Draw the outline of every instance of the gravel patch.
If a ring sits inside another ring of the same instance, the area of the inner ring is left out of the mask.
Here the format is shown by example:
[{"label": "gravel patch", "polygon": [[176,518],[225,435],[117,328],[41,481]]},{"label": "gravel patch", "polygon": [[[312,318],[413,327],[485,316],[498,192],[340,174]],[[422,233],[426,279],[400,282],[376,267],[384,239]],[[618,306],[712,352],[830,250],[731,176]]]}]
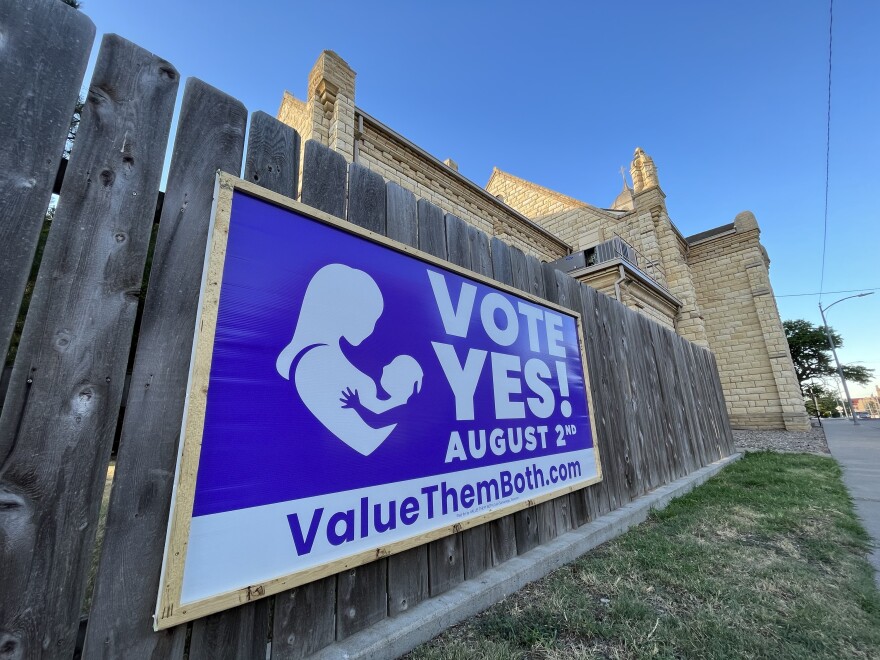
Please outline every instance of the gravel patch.
[{"label": "gravel patch", "polygon": [[746,430],[732,430],[736,448],[740,451],[753,451],[768,450],[780,452],[789,452],[823,454],[830,454],[823,429],[819,427],[814,427],[809,431],[803,432],[778,430],[768,431]]}]

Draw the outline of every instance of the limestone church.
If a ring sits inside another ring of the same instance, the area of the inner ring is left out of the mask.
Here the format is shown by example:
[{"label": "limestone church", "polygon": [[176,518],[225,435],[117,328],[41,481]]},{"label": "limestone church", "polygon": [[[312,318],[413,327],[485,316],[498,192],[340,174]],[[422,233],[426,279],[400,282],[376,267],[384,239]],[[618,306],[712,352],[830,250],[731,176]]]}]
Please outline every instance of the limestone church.
[{"label": "limestone church", "polygon": [[314,139],[341,153],[348,161],[360,163],[481,230],[557,266],[569,274],[714,352],[733,428],[805,430],[809,425],[769,278],[769,256],[760,242],[760,231],[755,215],[745,210],[730,222],[688,237],[682,235],[668,215],[656,165],[642,149],[636,148],[630,168],[631,188],[624,177],[623,190],[607,208],[580,201],[494,168],[485,189],[459,174],[453,160],[440,161],[355,105],[355,73],[335,52],[324,51],[310,73],[305,101],[285,92],[277,118],[298,130],[303,140]]}]

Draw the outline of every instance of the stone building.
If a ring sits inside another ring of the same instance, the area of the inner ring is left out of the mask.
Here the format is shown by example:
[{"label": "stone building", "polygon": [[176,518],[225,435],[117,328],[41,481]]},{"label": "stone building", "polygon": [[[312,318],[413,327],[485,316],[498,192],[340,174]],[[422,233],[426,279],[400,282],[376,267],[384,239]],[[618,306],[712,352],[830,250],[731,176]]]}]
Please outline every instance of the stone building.
[{"label": "stone building", "polygon": [[336,53],[324,51],[309,75],[306,99],[302,101],[285,91],[277,118],[296,129],[304,139],[315,139],[342,154],[348,161],[362,164],[463,220],[563,270],[715,353],[732,423],[736,428],[783,428],[795,431],[810,428],[769,279],[769,257],[760,242],[760,230],[753,213],[744,210],[730,223],[685,238],[669,217],[655,162],[640,148],[635,150],[630,170],[631,187],[624,176],[622,191],[607,209],[589,204],[494,168],[485,189],[462,176],[452,160],[441,161],[355,106],[355,73]]}]

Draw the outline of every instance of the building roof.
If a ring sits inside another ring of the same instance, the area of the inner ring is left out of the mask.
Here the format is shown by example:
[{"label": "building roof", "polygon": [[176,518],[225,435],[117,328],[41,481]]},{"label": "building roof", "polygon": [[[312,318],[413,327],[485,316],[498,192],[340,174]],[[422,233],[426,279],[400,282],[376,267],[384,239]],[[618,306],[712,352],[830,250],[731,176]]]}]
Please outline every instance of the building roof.
[{"label": "building roof", "polygon": [[694,243],[720,235],[729,233],[735,231],[735,223],[730,223],[686,237],[685,239],[688,244]]}]

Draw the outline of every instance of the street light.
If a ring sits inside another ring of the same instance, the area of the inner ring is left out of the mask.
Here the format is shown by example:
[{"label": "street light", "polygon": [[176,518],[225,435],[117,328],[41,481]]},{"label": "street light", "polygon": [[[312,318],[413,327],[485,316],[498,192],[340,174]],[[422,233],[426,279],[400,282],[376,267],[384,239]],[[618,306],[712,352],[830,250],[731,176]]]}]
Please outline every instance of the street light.
[{"label": "street light", "polygon": [[820,301],[818,306],[822,317],[824,329],[836,363],[838,374],[841,380],[849,405],[852,416],[853,425],[858,425],[852,402],[844,375],[836,352],[836,348],[829,330],[825,316],[825,312],[834,305],[848,299],[873,295],[874,292],[865,292],[840,299],[823,308]]}]

